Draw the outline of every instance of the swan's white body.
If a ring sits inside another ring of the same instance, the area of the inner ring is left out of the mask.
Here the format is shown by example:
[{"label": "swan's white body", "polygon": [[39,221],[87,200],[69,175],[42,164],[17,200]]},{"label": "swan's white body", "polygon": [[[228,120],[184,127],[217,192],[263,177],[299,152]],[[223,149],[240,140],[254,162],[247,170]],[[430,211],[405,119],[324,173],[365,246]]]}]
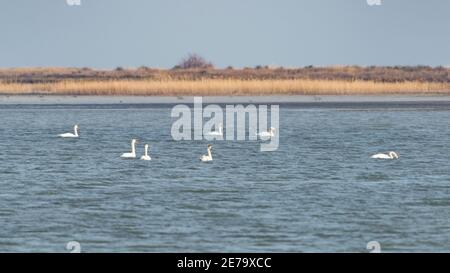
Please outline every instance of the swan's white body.
[{"label": "swan's white body", "polygon": [[392,151],[387,154],[383,154],[383,153],[376,154],[372,156],[371,157],[371,158],[376,159],[398,159],[399,157],[397,153]]},{"label": "swan's white body", "polygon": [[258,135],[261,137],[266,138],[270,138],[275,136],[275,129],[276,128],[272,127],[267,130],[267,131],[259,133]]},{"label": "swan's white body", "polygon": [[207,155],[204,155],[199,159],[203,162],[208,162],[213,160],[212,155],[212,151],[211,153],[212,147],[213,146],[209,145],[208,144]]},{"label": "swan's white body", "polygon": [[78,138],[79,136],[78,131],[79,127],[80,126],[76,125],[74,127],[74,133],[66,133],[58,135],[59,137],[64,138]]},{"label": "swan's white body", "polygon": [[223,126],[220,122],[219,126],[219,130],[217,131],[209,132],[208,135],[211,136],[223,136]]},{"label": "swan's white body", "polygon": [[149,146],[147,143],[144,147],[144,155],[140,157],[142,158],[139,159],[146,161],[150,161],[151,159],[151,158],[148,154],[148,150]]},{"label": "swan's white body", "polygon": [[131,153],[123,153],[121,156],[121,158],[130,159],[136,158],[136,145],[137,141],[138,140],[134,139],[131,142]]}]

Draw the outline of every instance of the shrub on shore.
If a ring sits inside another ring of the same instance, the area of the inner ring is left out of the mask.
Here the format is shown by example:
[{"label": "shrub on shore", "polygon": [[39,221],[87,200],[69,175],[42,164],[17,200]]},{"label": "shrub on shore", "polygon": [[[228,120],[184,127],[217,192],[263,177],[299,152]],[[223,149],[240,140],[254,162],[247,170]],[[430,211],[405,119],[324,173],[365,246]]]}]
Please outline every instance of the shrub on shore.
[{"label": "shrub on shore", "polygon": [[197,54],[189,54],[187,57],[182,60],[179,64],[174,67],[174,69],[209,69],[213,68],[213,64],[209,62],[204,59],[204,58]]}]

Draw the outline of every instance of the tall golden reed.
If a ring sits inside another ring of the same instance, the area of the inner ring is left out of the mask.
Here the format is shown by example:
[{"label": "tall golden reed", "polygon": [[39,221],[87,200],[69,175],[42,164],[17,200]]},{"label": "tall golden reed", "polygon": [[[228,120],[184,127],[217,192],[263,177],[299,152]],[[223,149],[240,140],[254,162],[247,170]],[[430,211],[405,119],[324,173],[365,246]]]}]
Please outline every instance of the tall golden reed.
[{"label": "tall golden reed", "polygon": [[39,94],[62,95],[106,95],[113,96],[117,95],[130,96],[142,95],[147,96],[214,96],[247,95],[340,95],[409,94],[450,94],[450,83],[409,81],[397,82],[381,82],[357,80],[353,81],[337,80],[310,80],[306,79],[278,80],[248,80],[226,79],[182,80],[138,80],[65,80],[53,82],[33,83],[0,82],[0,94]]}]

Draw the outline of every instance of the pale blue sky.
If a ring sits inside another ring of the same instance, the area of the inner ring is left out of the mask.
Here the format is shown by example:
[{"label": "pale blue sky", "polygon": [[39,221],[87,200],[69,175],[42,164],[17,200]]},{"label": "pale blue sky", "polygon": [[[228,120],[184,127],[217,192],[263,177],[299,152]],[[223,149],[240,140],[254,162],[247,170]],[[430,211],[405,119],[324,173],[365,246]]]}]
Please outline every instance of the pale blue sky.
[{"label": "pale blue sky", "polygon": [[231,65],[239,67],[263,64],[288,66],[349,64],[368,65],[450,65],[450,0],[385,0],[381,6],[369,6],[365,0],[81,0],[81,6],[68,6],[65,0],[0,0],[0,67],[37,66],[90,66],[100,68],[149,66],[170,68],[189,52],[199,53],[219,67]]}]

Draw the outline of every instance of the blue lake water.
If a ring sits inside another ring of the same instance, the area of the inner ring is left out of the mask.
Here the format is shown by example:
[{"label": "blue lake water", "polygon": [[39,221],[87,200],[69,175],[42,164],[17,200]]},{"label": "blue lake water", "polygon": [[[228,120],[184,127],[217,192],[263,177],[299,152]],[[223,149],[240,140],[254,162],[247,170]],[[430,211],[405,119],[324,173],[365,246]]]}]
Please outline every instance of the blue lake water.
[{"label": "blue lake water", "polygon": [[[83,252],[279,252],[367,252],[366,245],[369,241],[379,241],[383,252],[450,252],[450,103],[417,103],[327,103],[280,105],[280,146],[276,152],[260,152],[259,141],[214,141],[214,161],[206,165],[197,159],[206,152],[206,141],[173,141],[169,132],[173,121],[170,115],[172,105],[0,105],[0,252],[66,252],[66,242],[79,241]],[[134,137],[139,138],[138,154],[142,154],[142,143],[149,143],[152,161],[122,160],[120,154],[129,150],[129,140]],[[370,155],[391,150],[398,151],[401,159],[384,161],[370,159]],[[75,122],[81,125],[81,139],[58,139],[57,134],[70,131]]]}]

